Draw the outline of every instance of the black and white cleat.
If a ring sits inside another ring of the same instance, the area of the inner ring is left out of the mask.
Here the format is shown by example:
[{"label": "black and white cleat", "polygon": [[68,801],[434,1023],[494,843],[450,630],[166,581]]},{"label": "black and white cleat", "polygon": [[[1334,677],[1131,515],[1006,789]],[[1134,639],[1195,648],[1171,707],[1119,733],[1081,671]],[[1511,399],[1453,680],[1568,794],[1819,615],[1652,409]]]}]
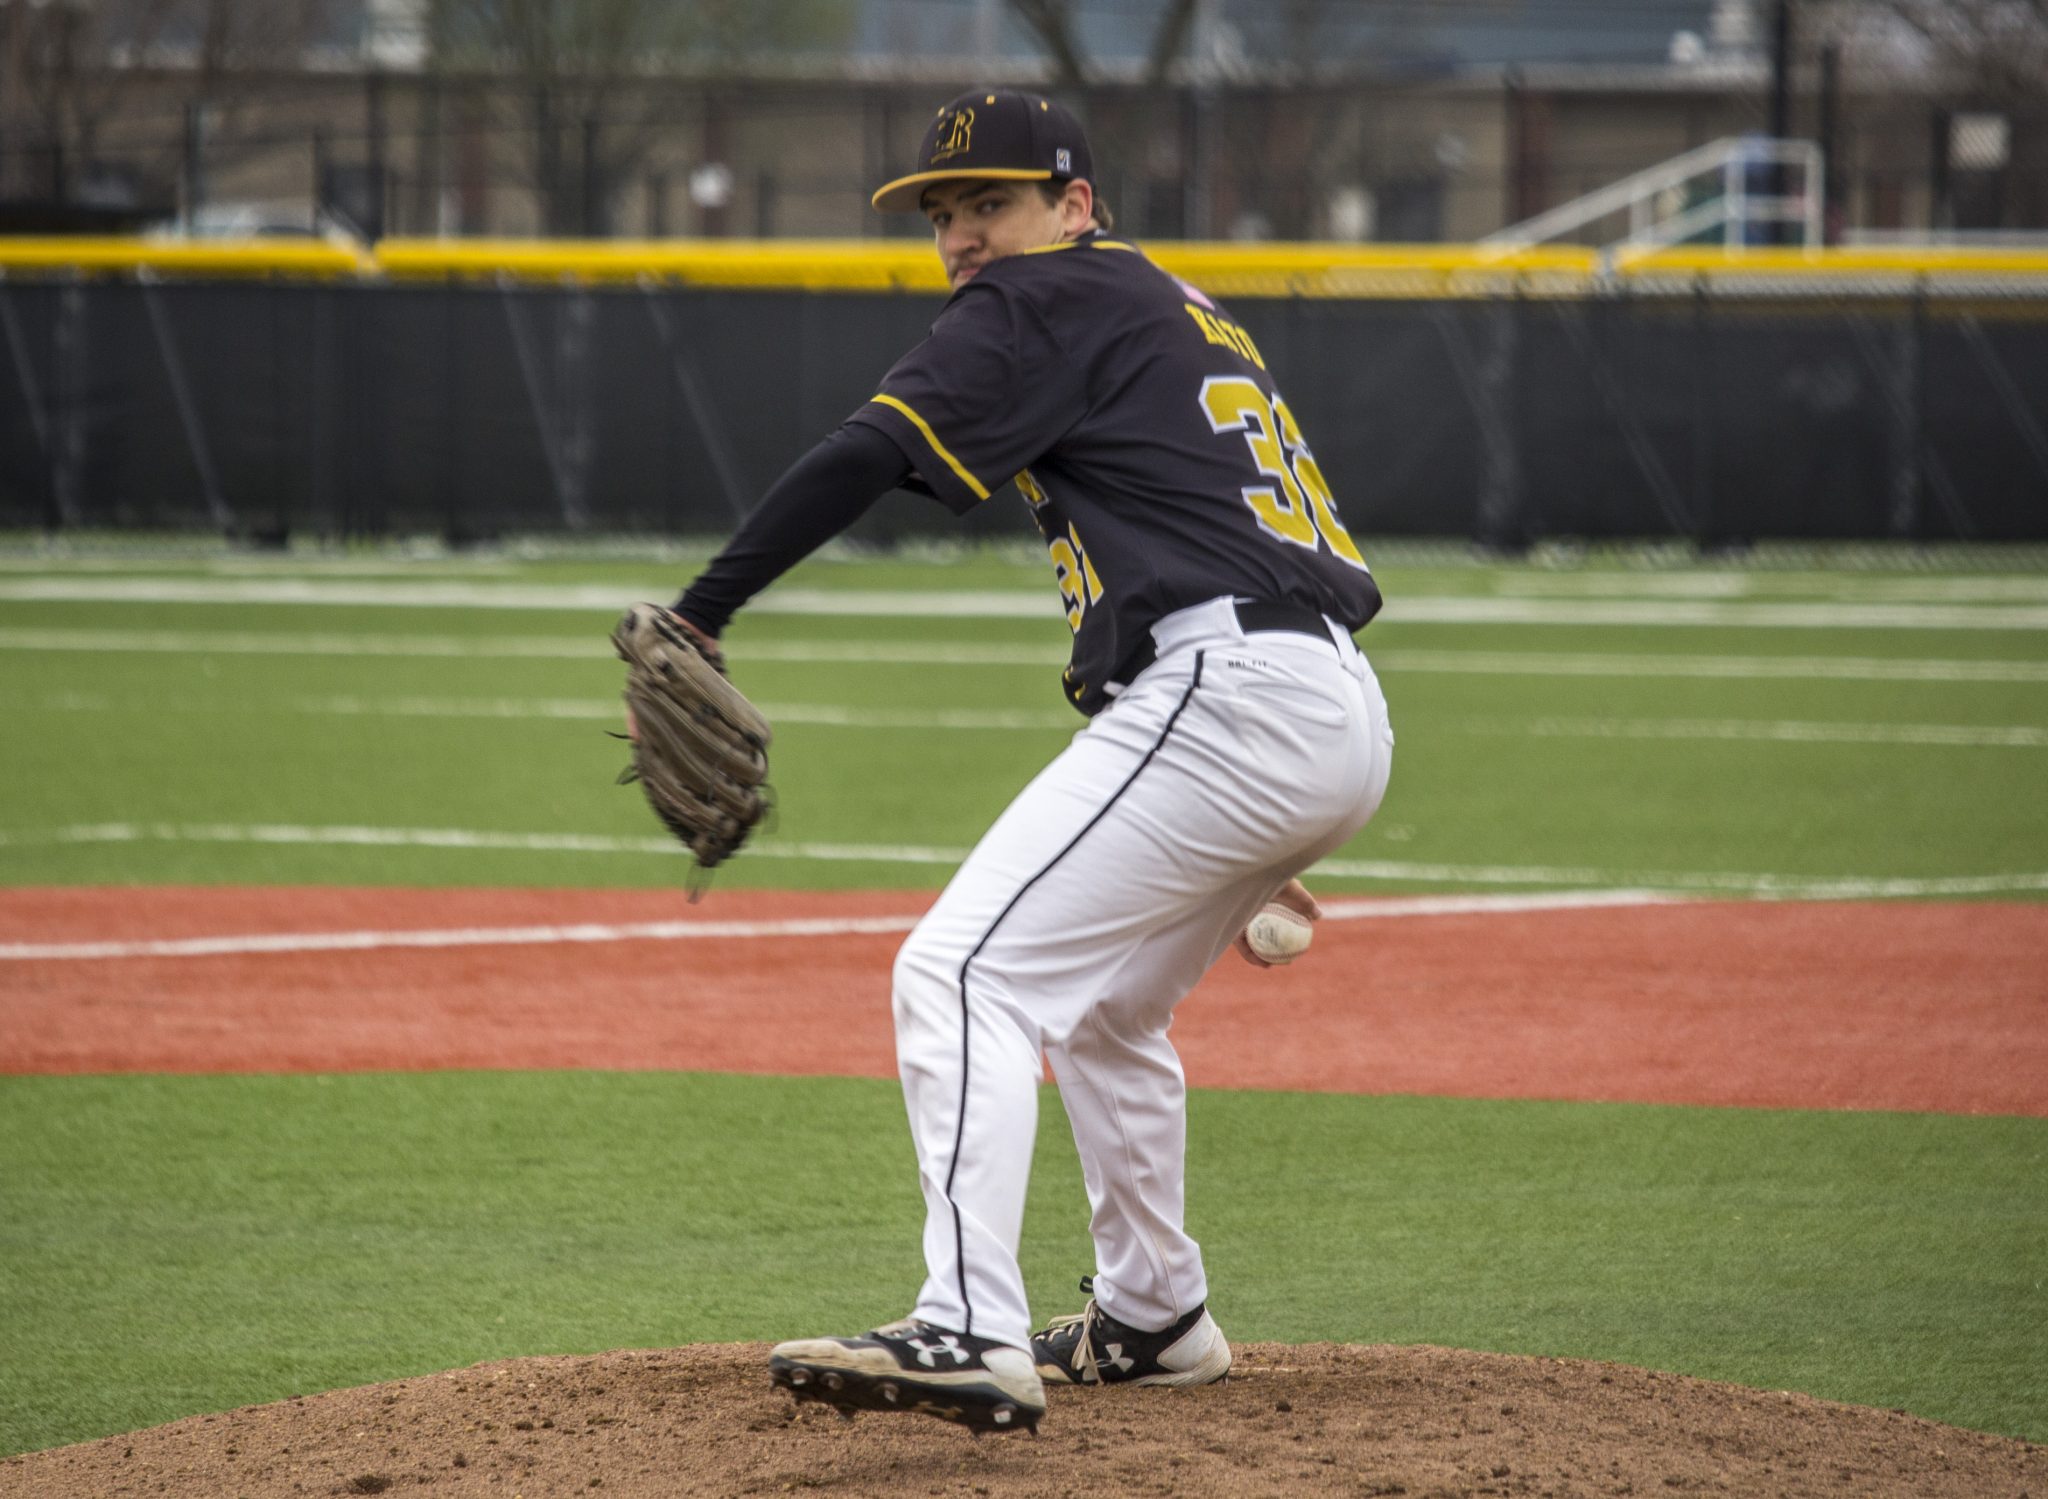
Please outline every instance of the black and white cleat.
[{"label": "black and white cleat", "polygon": [[860,1411],[914,1411],[964,1427],[973,1433],[1035,1431],[1045,1409],[1042,1383],[1026,1351],[907,1319],[857,1337],[796,1340],[775,1346],[770,1359],[771,1383],[789,1390],[795,1401],[828,1404],[846,1417]]}]

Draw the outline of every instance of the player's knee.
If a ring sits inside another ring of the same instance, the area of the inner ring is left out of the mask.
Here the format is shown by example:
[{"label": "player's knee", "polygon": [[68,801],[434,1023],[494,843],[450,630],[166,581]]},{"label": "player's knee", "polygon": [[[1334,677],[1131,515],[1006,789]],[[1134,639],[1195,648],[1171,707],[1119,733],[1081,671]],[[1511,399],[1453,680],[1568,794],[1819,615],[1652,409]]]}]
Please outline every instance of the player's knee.
[{"label": "player's knee", "polygon": [[960,970],[964,957],[920,927],[912,932],[897,953],[892,973],[892,1000],[897,1030],[953,1025],[958,1015]]}]

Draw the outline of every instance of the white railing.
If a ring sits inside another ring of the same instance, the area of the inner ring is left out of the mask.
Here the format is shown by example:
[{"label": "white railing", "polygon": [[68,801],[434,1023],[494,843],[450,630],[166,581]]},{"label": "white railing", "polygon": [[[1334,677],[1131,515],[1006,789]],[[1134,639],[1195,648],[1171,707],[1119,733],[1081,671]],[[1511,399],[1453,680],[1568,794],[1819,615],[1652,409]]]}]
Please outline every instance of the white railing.
[{"label": "white railing", "polygon": [[[1600,246],[1606,253],[1691,242],[1708,235],[1728,247],[1758,242],[1752,229],[1789,225],[1796,227],[1796,242],[1810,248],[1822,244],[1824,167],[1820,148],[1811,141],[1747,137],[1716,140],[1483,238],[1481,245],[1508,253],[1573,234],[1624,212],[1628,219],[1628,235]],[[1779,192],[1757,192],[1751,178],[1758,172],[1777,181]],[[1761,241],[1784,243],[1776,233],[1769,233]],[[1787,178],[1796,182],[1796,191],[1786,189]]]}]

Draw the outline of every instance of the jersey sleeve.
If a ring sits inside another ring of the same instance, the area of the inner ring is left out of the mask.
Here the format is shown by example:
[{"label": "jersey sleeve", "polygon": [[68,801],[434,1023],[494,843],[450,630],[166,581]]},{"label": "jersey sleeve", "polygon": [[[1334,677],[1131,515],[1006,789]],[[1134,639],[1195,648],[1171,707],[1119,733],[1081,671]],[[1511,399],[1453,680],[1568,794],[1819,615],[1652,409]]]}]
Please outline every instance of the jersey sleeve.
[{"label": "jersey sleeve", "polygon": [[798,562],[857,521],[883,495],[906,480],[907,462],[890,439],[868,427],[846,423],[818,444],[775,483],[725,546],[678,600],[675,611],[716,637],[740,607]]},{"label": "jersey sleeve", "polygon": [[906,354],[885,376],[878,394],[850,418],[877,428],[893,440],[941,501],[958,514],[970,511],[1056,443],[1085,414],[1085,373],[1067,353],[1037,307],[1013,288],[973,283],[962,289],[939,316],[926,340]]}]

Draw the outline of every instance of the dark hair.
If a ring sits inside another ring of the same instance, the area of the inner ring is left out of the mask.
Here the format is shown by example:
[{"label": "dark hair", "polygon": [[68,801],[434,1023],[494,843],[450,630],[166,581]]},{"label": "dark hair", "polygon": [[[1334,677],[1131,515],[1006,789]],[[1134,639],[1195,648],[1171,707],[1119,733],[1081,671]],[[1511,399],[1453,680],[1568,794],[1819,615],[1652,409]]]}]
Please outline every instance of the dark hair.
[{"label": "dark hair", "polygon": [[[1106,234],[1113,229],[1113,214],[1098,192],[1093,196],[1092,223]],[[1037,185],[1048,204],[1060,202],[1071,178],[1042,182]]]}]

